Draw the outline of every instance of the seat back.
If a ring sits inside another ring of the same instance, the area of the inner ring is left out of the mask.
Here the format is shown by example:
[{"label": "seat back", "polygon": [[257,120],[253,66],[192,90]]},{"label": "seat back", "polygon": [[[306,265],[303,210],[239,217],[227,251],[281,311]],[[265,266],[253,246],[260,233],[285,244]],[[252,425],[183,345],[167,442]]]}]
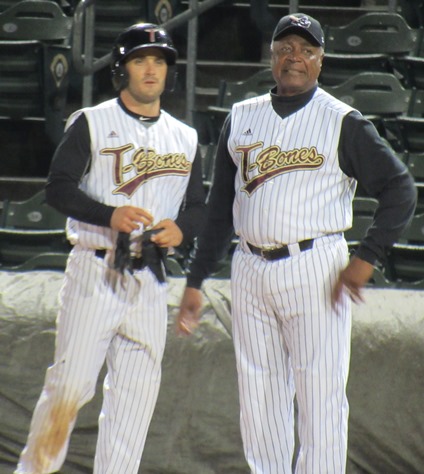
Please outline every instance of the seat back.
[{"label": "seat back", "polygon": [[369,228],[372,224],[374,220],[374,214],[378,204],[378,201],[373,198],[359,196],[355,196],[352,203],[353,217],[352,227],[345,232],[345,237],[350,247],[358,245],[359,243],[364,237]]},{"label": "seat back", "polygon": [[392,127],[393,133],[398,135],[402,143],[402,148],[409,153],[421,153],[424,149],[424,118],[405,116],[399,116],[393,121],[387,122],[386,127]]},{"label": "seat back", "polygon": [[394,73],[390,54],[348,54],[326,53],[324,57],[323,64],[320,75],[318,79],[320,84],[324,86],[331,86],[340,84],[357,74],[364,72],[373,72]]},{"label": "seat back", "polygon": [[[46,0],[21,0],[0,13],[0,61],[1,65],[0,84],[0,118],[3,123],[1,129],[8,128],[12,122],[14,129],[22,131],[20,142],[13,142],[11,135],[5,142],[3,133],[2,140],[3,162],[17,160],[16,155],[26,156],[20,175],[27,176],[44,176],[53,151],[63,135],[66,103],[71,65],[71,56],[70,41],[72,18],[66,16],[57,2]],[[30,128],[39,133],[23,138],[28,133],[29,123],[34,124]],[[44,157],[39,167],[38,150],[42,150]],[[16,169],[12,162],[7,168]],[[31,151],[26,153],[28,147]]]},{"label": "seat back", "polygon": [[415,180],[416,184],[420,186],[424,186],[424,149],[422,152],[412,153],[408,153],[407,164],[408,168]]},{"label": "seat back", "polygon": [[24,201],[4,201],[3,210],[1,217],[1,227],[10,229],[23,230],[27,229],[36,230],[64,230],[66,222],[66,217],[47,204],[45,197],[45,191],[41,190],[30,198]]},{"label": "seat back", "polygon": [[[424,245],[424,214],[415,214],[410,223],[403,233],[401,240],[406,242],[410,244],[417,244]],[[424,268],[423,270],[423,279],[424,277]]]},{"label": "seat back", "polygon": [[419,51],[421,38],[421,30],[412,28],[408,24],[400,14],[387,12],[369,12],[360,16],[347,25],[341,26],[328,25],[325,29],[325,48],[328,53],[346,53],[350,54],[361,53],[413,54]]},{"label": "seat back", "polygon": [[391,61],[395,70],[397,71],[406,87],[411,88],[415,88],[420,90],[424,90],[424,57],[408,56],[398,56],[392,58]]},{"label": "seat back", "polygon": [[233,82],[231,81],[221,81],[217,106],[230,109],[232,105],[236,102],[264,94],[276,85],[273,78],[271,68],[267,68],[255,73],[245,80]]},{"label": "seat back", "polygon": [[357,109],[364,114],[375,114],[381,116],[398,115],[406,113],[410,102],[411,90],[405,89],[395,75],[390,73],[364,72],[355,75],[343,83],[335,86],[323,86],[324,89],[345,103]]},{"label": "seat back", "polygon": [[62,9],[56,2],[47,0],[22,0],[13,5],[0,14],[0,39],[5,40],[36,40],[51,41],[57,43],[61,42],[65,44],[69,44],[72,26],[72,18],[65,15]]},{"label": "seat back", "polygon": [[407,283],[414,283],[423,282],[424,278],[423,270],[424,266],[424,244],[408,244],[396,243],[389,251],[387,257],[387,262],[385,268],[385,273],[390,280],[400,282],[406,287]]},{"label": "seat back", "polygon": [[424,118],[424,89],[417,89],[413,88],[412,91],[407,112],[407,116]]},{"label": "seat back", "polygon": [[209,191],[212,181],[214,168],[217,145],[215,144],[209,144],[205,145],[200,145],[200,149],[202,158],[202,178],[204,186],[206,191]]},{"label": "seat back", "polygon": [[144,2],[140,2],[129,0],[121,0],[118,2],[115,0],[97,0],[95,4],[95,28],[94,33],[95,37],[94,46],[94,55],[98,58],[110,53],[114,41],[118,35],[127,27],[140,21],[146,21],[147,17],[147,6],[143,6]]}]

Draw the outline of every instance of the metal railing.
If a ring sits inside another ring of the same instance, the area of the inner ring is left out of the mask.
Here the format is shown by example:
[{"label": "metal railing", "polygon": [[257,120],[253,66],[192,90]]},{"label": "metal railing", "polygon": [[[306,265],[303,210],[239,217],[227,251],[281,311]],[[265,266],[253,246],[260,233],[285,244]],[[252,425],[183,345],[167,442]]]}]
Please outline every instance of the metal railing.
[{"label": "metal railing", "polygon": [[[98,59],[94,58],[95,5],[96,0],[81,0],[75,10],[73,20],[72,51],[72,59],[75,70],[83,76],[82,106],[88,106],[92,104],[93,90],[93,73],[110,66],[111,52]],[[196,80],[197,40],[198,16],[224,1],[225,0],[189,0],[189,8],[161,25],[169,31],[188,23],[187,57],[186,72],[186,108],[185,115],[187,123],[192,124],[192,114],[195,108]],[[301,6],[299,0],[289,0],[289,13],[296,13]],[[397,0],[388,0],[387,11],[395,12],[397,7]],[[265,0],[261,4],[262,10],[268,9],[269,0]]]},{"label": "metal railing", "polygon": [[[110,65],[111,52],[98,59],[94,58],[95,5],[95,0],[81,0],[77,6],[74,13],[72,44],[72,59],[75,70],[84,76],[83,81],[82,106],[88,106],[92,104],[92,81],[94,73]],[[225,0],[205,0],[201,2],[197,0],[190,0],[188,10],[172,18],[161,25],[168,31],[188,23],[187,67],[186,82],[186,122],[192,124],[192,112],[195,107],[196,68],[197,52],[197,17]]]}]

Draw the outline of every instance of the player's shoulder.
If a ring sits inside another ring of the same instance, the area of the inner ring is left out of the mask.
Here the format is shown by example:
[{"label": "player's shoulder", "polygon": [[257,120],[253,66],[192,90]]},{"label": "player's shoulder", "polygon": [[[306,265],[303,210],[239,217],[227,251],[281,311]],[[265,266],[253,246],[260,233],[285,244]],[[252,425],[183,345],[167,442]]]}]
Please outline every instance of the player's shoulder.
[{"label": "player's shoulder", "polygon": [[66,128],[67,128],[78,119],[81,115],[85,114],[87,116],[98,113],[99,111],[103,112],[109,109],[119,109],[118,100],[114,98],[93,106],[89,106],[81,108],[71,113],[67,120]]},{"label": "player's shoulder", "polygon": [[183,133],[187,134],[191,136],[197,136],[197,132],[195,128],[191,126],[182,120],[175,117],[165,110],[161,109],[161,121],[166,122],[168,127],[171,127],[170,130],[173,131],[179,130]]},{"label": "player's shoulder", "polygon": [[346,103],[340,100],[333,96],[322,88],[318,87],[313,97],[313,101],[321,106],[340,114],[345,115],[355,110],[357,110]]},{"label": "player's shoulder", "polygon": [[255,95],[248,97],[241,101],[234,103],[232,107],[233,109],[248,108],[253,108],[267,106],[271,104],[271,94],[269,93],[259,95]]}]

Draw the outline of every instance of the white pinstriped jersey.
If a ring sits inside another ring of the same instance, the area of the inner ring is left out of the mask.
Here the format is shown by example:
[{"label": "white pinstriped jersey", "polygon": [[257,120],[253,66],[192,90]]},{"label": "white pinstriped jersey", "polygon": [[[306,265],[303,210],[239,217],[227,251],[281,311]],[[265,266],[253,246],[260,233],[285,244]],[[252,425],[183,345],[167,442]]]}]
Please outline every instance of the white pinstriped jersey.
[{"label": "white pinstriped jersey", "polygon": [[[147,126],[141,121],[125,112],[119,105],[116,98],[96,106],[77,111],[68,119],[67,128],[82,113],[86,114],[91,140],[91,159],[89,172],[83,178],[80,187],[85,193],[94,199],[105,204],[115,206],[131,205],[148,209],[154,217],[154,224],[166,218],[175,220],[184,197],[197,147],[197,131],[176,119],[163,110],[158,121]],[[114,248],[117,233],[112,229],[85,223],[69,218],[67,226],[67,232],[70,242],[86,248]],[[131,234],[134,239],[142,230]]]},{"label": "white pinstriped jersey", "polygon": [[270,93],[235,104],[232,111],[231,133],[228,142],[229,152],[238,168],[235,185],[236,194],[233,209],[235,232],[242,238],[257,246],[263,247],[295,242],[345,230],[351,226],[352,217],[351,204],[356,188],[356,181],[343,173],[338,163],[338,147],[343,117],[353,109],[318,88],[312,100],[299,111],[283,119],[278,117],[272,106]]}]

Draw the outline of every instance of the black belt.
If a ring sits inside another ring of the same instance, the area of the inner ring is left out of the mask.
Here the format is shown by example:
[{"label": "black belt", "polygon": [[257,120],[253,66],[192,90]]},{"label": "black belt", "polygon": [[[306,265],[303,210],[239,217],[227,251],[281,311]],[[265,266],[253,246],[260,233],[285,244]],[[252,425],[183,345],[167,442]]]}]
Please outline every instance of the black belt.
[{"label": "black belt", "polygon": [[[286,258],[290,256],[290,253],[288,245],[284,245],[280,247],[271,249],[263,249],[255,246],[247,242],[249,248],[253,254],[263,257],[265,260],[272,261]],[[303,251],[313,248],[314,243],[314,239],[309,239],[298,242],[300,250]]]},{"label": "black belt", "polygon": [[[144,268],[146,265],[142,258],[143,257],[138,257],[132,256],[134,257],[130,257],[131,267],[132,269],[137,270]],[[106,255],[107,251],[106,249],[96,249],[95,252],[95,256],[99,258],[104,259]]]}]

